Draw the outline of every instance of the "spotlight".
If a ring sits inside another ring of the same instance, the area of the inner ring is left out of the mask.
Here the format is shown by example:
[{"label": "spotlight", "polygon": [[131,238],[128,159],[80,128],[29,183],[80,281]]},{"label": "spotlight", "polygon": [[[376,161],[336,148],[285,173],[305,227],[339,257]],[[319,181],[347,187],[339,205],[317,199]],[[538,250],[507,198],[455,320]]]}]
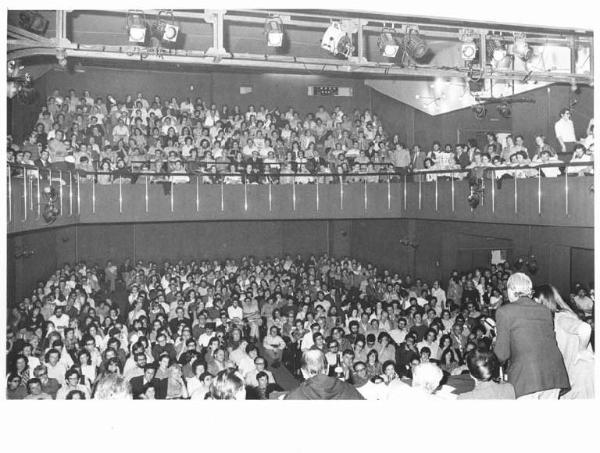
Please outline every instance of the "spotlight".
[{"label": "spotlight", "polygon": [[473,105],[472,109],[476,117],[476,118],[480,120],[485,118],[487,114],[487,109],[485,105],[483,104],[476,104],[474,105]]},{"label": "spotlight", "polygon": [[471,208],[474,209],[478,206],[480,202],[480,198],[478,194],[476,193],[472,193],[468,196],[467,201],[468,203]]},{"label": "spotlight", "polygon": [[63,68],[67,66],[67,62],[66,53],[65,49],[60,48],[56,50],[56,55],[59,65]]},{"label": "spotlight", "polygon": [[45,19],[42,15],[36,12],[32,11],[26,11],[19,14],[19,25],[24,29],[40,35],[43,35],[48,27],[49,21]]},{"label": "spotlight", "polygon": [[129,35],[129,42],[144,43],[146,40],[146,32],[147,28],[144,11],[136,10],[129,10],[127,17],[127,27]]},{"label": "spotlight", "polygon": [[7,97],[10,99],[14,98],[17,94],[19,90],[19,86],[14,82],[10,81],[11,82],[7,82]]},{"label": "spotlight", "polygon": [[510,118],[511,116],[511,110],[510,106],[507,102],[503,102],[497,106],[497,110],[500,115],[504,118]]},{"label": "spotlight", "polygon": [[379,38],[377,43],[380,50],[383,56],[389,58],[395,58],[398,52],[400,47],[393,35],[393,31],[388,29],[384,29],[381,34]]},{"label": "spotlight", "polygon": [[477,52],[477,47],[475,43],[471,41],[472,42],[467,42],[462,45],[461,51],[461,55],[464,61],[471,61],[475,59]]},{"label": "spotlight", "polygon": [[526,39],[525,33],[514,33],[514,39],[515,41],[513,45],[512,53],[520,58],[524,61],[528,61],[531,57],[533,53],[533,49],[527,44]]},{"label": "spotlight", "polygon": [[497,65],[501,63],[505,58],[507,56],[507,52],[506,48],[499,38],[495,38],[488,41],[489,56],[495,61]]},{"label": "spotlight", "polygon": [[342,55],[347,58],[351,56],[354,49],[350,37],[343,31],[339,22],[333,22],[327,29],[321,41],[321,47],[326,50],[335,55]]},{"label": "spotlight", "polygon": [[177,41],[179,31],[179,27],[174,24],[174,19],[173,12],[168,10],[160,10],[158,13],[156,22],[152,25],[151,30],[152,37],[159,41],[158,46],[157,46],[155,40],[153,47],[160,47],[160,40],[164,43],[173,43]]},{"label": "spotlight", "polygon": [[428,47],[424,39],[420,36],[417,28],[409,28],[404,38],[404,46],[406,51],[412,59],[418,60],[422,58],[426,55],[428,51]]},{"label": "spotlight", "polygon": [[284,34],[283,29],[283,23],[281,17],[272,17],[266,20],[265,27],[265,32],[267,36],[267,47],[282,47],[283,43]]}]

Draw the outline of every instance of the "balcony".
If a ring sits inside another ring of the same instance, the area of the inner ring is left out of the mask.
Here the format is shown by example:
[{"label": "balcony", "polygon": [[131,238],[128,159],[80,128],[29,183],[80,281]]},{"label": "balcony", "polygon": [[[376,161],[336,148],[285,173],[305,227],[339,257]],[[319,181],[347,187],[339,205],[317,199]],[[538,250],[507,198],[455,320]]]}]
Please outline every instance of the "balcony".
[{"label": "balcony", "polygon": [[[478,185],[473,186],[465,179],[466,171],[424,171],[413,175],[383,174],[359,174],[361,178],[376,176],[379,182],[348,182],[343,176],[335,174],[321,175],[331,183],[321,183],[316,177],[314,183],[266,184],[202,184],[203,177],[195,174],[188,175],[190,182],[183,184],[151,182],[158,174],[137,173],[134,185],[118,178],[111,184],[106,185],[82,179],[74,172],[39,170],[29,167],[10,167],[8,186],[8,233],[74,224],[182,221],[401,218],[519,224],[593,227],[594,208],[593,176],[577,176],[566,172],[554,178],[543,177],[541,167],[566,166],[562,163],[533,167],[518,167],[537,173],[536,177],[503,179],[500,187],[496,184],[498,172],[516,172],[511,166],[486,169]],[[53,188],[58,215],[49,219],[43,216],[48,206],[48,189]],[[472,193],[479,201],[475,208],[468,199]],[[289,179],[300,183],[302,176],[292,175]],[[87,174],[95,181],[102,172]],[[580,167],[587,164],[566,164],[570,167]]]}]

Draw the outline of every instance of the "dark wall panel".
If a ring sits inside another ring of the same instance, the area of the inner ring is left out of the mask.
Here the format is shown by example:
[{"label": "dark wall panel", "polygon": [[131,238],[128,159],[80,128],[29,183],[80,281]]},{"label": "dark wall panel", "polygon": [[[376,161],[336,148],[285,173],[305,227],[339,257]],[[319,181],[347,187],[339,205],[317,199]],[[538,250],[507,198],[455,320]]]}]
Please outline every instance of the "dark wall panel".
[{"label": "dark wall panel", "polygon": [[[594,248],[593,228],[568,228],[518,225],[500,225],[460,222],[395,219],[397,220],[353,221],[352,254],[357,257],[368,260],[385,267],[389,267],[399,272],[412,272],[416,269],[416,275],[428,280],[441,278],[445,281],[451,270],[456,268],[462,252],[472,250],[489,250],[499,248],[507,248],[512,250],[512,258],[534,254],[537,260],[539,271],[534,277],[534,283],[539,284],[549,281],[563,292],[570,290],[570,247]],[[416,259],[413,264],[411,248],[399,244],[402,238],[407,238],[418,245]]]},{"label": "dark wall panel", "polygon": [[102,225],[93,225],[79,226],[77,232],[77,251],[78,259],[97,263],[103,265],[110,259],[114,261],[121,262],[127,258],[132,258],[134,254],[134,244],[133,229],[131,224],[104,224]]},{"label": "dark wall panel", "polygon": [[579,93],[574,93],[569,85],[559,84],[541,88],[517,95],[516,97],[532,99],[534,103],[517,103],[512,105],[512,118],[505,119],[498,114],[494,105],[489,105],[487,117],[478,121],[470,109],[464,109],[436,116],[432,116],[376,91],[372,90],[373,111],[380,114],[384,124],[390,133],[398,133],[401,139],[410,145],[417,143],[429,150],[434,140],[454,144],[459,138],[462,143],[469,138],[475,138],[475,131],[511,131],[516,135],[520,134],[524,136],[526,145],[530,150],[534,149],[535,134],[544,134],[552,146],[559,147],[554,135],[554,124],[559,118],[559,113],[561,109],[570,105],[574,101],[572,117],[578,138],[584,137],[589,120],[593,117],[593,88],[582,86]]}]

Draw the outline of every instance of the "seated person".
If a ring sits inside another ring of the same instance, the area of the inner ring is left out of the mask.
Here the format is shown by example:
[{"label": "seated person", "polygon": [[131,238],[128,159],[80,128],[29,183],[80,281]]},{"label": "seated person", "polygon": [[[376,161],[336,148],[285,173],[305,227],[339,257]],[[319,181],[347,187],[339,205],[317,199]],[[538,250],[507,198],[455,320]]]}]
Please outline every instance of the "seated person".
[{"label": "seated person", "polygon": [[476,349],[467,354],[466,361],[470,374],[475,382],[475,386],[474,390],[459,395],[457,399],[516,399],[515,392],[513,385],[505,382],[497,382],[493,379],[498,376],[499,362],[494,353],[490,351]]}]

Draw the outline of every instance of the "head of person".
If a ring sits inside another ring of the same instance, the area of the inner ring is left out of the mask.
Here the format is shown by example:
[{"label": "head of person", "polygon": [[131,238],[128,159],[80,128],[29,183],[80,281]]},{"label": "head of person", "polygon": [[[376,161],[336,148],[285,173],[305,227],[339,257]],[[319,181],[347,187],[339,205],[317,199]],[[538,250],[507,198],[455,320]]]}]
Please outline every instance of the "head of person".
[{"label": "head of person", "polygon": [[242,377],[238,372],[227,369],[226,370],[220,371],[214,379],[210,387],[210,394],[213,399],[220,400],[244,400],[246,397],[245,385]]},{"label": "head of person", "polygon": [[510,302],[514,302],[523,297],[531,297],[533,287],[531,279],[524,273],[516,272],[509,277],[507,284],[507,289],[508,297]]},{"label": "head of person", "polygon": [[537,287],[534,293],[534,298],[537,302],[542,304],[552,311],[554,314],[558,311],[572,311],[570,307],[567,304],[562,298],[556,289],[556,288],[551,285],[545,284]]},{"label": "head of person", "polygon": [[442,370],[436,365],[432,363],[421,363],[414,368],[413,371],[412,387],[417,388],[431,395],[438,387],[443,376]]},{"label": "head of person", "polygon": [[121,376],[117,374],[110,374],[100,380],[98,384],[94,398],[101,400],[121,400],[132,399],[131,389],[128,381],[127,381]]},{"label": "head of person", "polygon": [[497,375],[499,367],[499,361],[493,352],[478,348],[469,352],[466,357],[466,363],[472,377],[477,381],[482,381],[486,382],[492,380]]},{"label": "head of person", "polygon": [[327,369],[326,361],[325,356],[321,350],[317,349],[309,349],[303,353],[302,361],[302,365],[305,370],[309,376],[315,376],[319,374],[325,374]]}]

